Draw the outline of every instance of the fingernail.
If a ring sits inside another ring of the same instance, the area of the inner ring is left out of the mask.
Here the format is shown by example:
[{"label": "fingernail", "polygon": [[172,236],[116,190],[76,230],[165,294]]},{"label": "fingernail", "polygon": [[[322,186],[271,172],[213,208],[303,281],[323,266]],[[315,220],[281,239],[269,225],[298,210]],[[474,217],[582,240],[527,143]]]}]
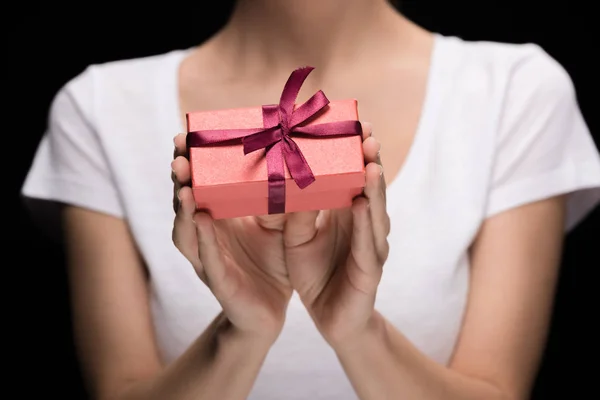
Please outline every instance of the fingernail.
[{"label": "fingernail", "polygon": [[182,189],[178,189],[176,195],[177,198],[179,202],[180,206],[181,206],[180,191]]},{"label": "fingernail", "polygon": [[383,176],[384,170],[383,171],[383,166],[381,165],[379,165],[380,171],[380,177]]}]

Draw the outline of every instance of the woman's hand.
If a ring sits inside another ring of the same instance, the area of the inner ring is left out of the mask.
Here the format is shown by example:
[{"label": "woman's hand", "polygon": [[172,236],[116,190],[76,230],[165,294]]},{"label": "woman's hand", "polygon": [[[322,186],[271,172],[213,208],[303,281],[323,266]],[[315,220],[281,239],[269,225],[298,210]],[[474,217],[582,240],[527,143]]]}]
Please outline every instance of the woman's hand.
[{"label": "woman's hand", "polygon": [[224,314],[235,329],[242,333],[258,336],[274,342],[283,325],[287,306],[292,293],[284,262],[283,241],[283,232],[284,216],[272,216],[268,218],[257,218],[253,217],[214,221],[207,213],[196,211],[190,183],[190,165],[186,157],[185,134],[175,136],[175,152],[172,166],[175,189],[173,202],[176,214],[173,231],[173,241],[182,254],[191,262],[201,280],[209,287],[223,308]]},{"label": "woman's hand", "polygon": [[284,232],[285,256],[290,282],[299,295],[324,338],[335,348],[360,333],[373,321],[376,292],[382,273],[382,268],[388,254],[387,238],[390,228],[390,221],[386,211],[385,182],[379,156],[380,145],[371,135],[371,127],[363,125],[363,144],[366,168],[366,184],[364,195],[355,199],[351,209],[296,213],[288,215]]}]

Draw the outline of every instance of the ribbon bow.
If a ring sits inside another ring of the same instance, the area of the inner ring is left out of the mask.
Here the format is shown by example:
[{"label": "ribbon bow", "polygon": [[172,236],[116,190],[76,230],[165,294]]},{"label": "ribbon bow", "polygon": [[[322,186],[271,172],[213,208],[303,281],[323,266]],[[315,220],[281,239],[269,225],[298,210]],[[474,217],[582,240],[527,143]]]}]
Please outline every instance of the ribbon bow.
[{"label": "ribbon bow", "polygon": [[243,143],[244,155],[264,148],[266,152],[268,179],[268,214],[279,214],[285,212],[285,162],[292,178],[300,189],[304,189],[316,180],[301,151],[291,136],[296,135],[319,138],[361,135],[362,129],[360,123],[355,120],[342,121],[310,125],[306,125],[309,120],[315,116],[330,103],[321,89],[308,100],[294,110],[295,101],[302,85],[314,67],[305,67],[294,70],[285,85],[278,105],[262,105],[263,127],[254,129],[239,129],[205,130],[189,132],[186,139],[187,147],[203,147],[213,145],[239,142]]}]

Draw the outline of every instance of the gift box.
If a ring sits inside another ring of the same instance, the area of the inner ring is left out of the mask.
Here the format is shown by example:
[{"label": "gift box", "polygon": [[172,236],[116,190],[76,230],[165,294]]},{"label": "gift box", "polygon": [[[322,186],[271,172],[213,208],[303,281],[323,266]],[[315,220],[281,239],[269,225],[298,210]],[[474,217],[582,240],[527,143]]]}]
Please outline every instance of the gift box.
[{"label": "gift box", "polygon": [[362,193],[365,183],[364,157],[362,147],[362,130],[358,121],[357,100],[330,101],[319,91],[302,105],[294,104],[299,90],[312,68],[306,67],[294,71],[285,86],[279,104],[248,108],[192,112],[187,114],[187,141],[191,171],[192,189],[197,208],[208,211],[214,219],[219,219],[349,207],[356,196]]}]

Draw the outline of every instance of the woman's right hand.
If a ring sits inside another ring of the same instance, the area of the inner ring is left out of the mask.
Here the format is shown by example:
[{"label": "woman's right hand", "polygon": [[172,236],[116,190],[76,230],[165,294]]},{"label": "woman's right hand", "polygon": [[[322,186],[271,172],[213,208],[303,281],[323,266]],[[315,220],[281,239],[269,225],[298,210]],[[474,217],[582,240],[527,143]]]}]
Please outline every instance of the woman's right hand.
[{"label": "woman's right hand", "polygon": [[190,186],[190,166],[188,161],[184,133],[175,137],[175,150],[172,165],[172,177],[174,184],[174,198],[173,203],[176,214],[173,231],[173,242],[183,255],[190,261],[201,280],[208,286],[223,308],[224,314],[235,329],[244,334],[248,334],[274,341],[282,328],[288,303],[292,293],[285,265],[283,242],[283,232],[284,216],[272,216],[268,218],[249,217],[225,220],[213,220],[208,213],[197,211]]}]

